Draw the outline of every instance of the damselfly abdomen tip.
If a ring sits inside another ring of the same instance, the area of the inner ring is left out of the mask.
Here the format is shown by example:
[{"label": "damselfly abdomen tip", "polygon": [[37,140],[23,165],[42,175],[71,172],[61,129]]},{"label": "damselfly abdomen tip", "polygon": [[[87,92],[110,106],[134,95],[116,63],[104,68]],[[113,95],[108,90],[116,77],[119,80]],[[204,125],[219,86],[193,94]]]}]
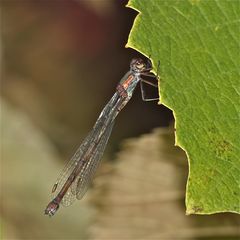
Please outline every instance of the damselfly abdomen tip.
[{"label": "damselfly abdomen tip", "polygon": [[49,217],[53,216],[58,209],[59,207],[59,203],[55,201],[55,198],[54,200],[50,202],[47,206],[45,210],[45,214],[51,216]]}]

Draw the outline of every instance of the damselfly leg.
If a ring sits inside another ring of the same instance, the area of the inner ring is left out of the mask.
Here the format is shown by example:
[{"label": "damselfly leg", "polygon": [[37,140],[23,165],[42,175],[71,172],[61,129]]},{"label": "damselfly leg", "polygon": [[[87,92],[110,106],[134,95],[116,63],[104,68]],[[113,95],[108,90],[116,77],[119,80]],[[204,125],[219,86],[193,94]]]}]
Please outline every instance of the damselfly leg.
[{"label": "damselfly leg", "polygon": [[[152,101],[159,100],[158,91],[158,74],[160,63],[160,61],[158,61],[157,74],[157,76],[150,72],[145,72],[141,73],[141,77],[140,86],[142,98],[143,101]],[[146,93],[150,86],[156,89],[150,89],[151,91],[151,96],[147,96],[148,94]],[[147,76],[148,80],[142,78]],[[151,67],[150,71],[152,69]]]}]

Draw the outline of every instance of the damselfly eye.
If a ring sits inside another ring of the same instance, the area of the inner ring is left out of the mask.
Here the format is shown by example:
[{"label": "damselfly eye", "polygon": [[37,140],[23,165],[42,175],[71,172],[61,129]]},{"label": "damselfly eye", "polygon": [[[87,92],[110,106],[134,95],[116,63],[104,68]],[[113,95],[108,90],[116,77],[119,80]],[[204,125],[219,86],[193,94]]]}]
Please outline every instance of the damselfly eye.
[{"label": "damselfly eye", "polygon": [[130,64],[130,67],[132,71],[137,72],[142,72],[146,69],[146,65],[144,61],[140,58],[136,58],[132,60]]},{"label": "damselfly eye", "polygon": [[144,67],[144,63],[140,62],[137,62],[137,67],[138,69],[142,69]]}]

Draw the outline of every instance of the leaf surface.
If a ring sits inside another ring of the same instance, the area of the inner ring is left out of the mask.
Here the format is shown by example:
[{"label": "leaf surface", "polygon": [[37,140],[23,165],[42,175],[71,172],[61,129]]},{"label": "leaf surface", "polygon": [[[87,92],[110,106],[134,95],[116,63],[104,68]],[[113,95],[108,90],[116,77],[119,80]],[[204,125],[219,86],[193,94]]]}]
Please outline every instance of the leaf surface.
[{"label": "leaf surface", "polygon": [[177,145],[184,149],[188,157],[189,165],[189,174],[187,183],[186,200],[187,214],[208,214],[220,212],[240,212],[240,187],[240,173],[239,114],[240,110],[239,103],[240,58],[239,53],[240,49],[239,45],[240,39],[239,24],[240,14],[239,1],[214,1],[188,0],[181,1],[173,0],[169,1],[161,0],[146,1],[138,0],[130,0],[128,6],[140,12],[136,18],[128,40],[127,46],[135,49],[147,56],[151,56],[155,72],[159,60],[161,60],[160,73],[160,103],[172,109],[175,117],[176,137],[175,141]]}]

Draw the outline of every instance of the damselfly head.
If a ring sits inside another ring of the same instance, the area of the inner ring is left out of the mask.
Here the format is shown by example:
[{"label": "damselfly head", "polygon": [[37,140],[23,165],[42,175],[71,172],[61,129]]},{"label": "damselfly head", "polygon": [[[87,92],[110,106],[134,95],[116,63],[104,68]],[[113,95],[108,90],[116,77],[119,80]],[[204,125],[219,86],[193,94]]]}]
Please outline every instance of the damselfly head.
[{"label": "damselfly head", "polygon": [[147,70],[151,70],[151,63],[150,66],[148,66],[149,64],[150,63],[146,64],[143,59],[139,58],[135,58],[131,60],[130,66],[131,70],[135,72],[140,72],[140,73]]}]

